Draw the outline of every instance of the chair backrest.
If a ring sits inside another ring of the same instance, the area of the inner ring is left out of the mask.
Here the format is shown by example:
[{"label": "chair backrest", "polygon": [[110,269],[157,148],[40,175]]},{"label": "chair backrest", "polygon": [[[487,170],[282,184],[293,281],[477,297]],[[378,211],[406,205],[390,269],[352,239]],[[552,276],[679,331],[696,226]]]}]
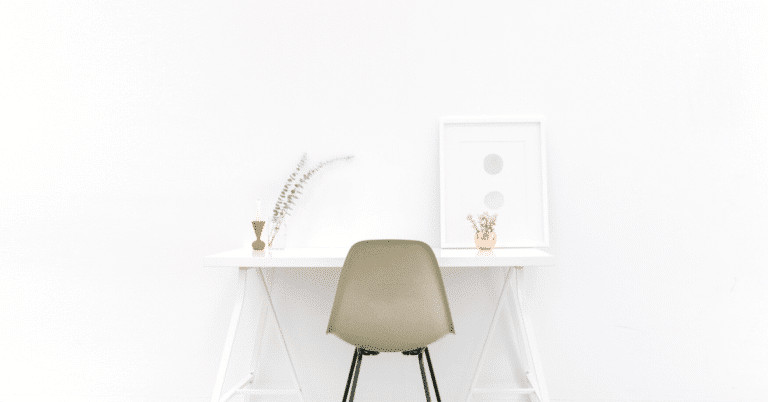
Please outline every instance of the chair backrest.
[{"label": "chair backrest", "polygon": [[349,250],[342,269],[328,326],[327,331],[354,345],[370,350],[390,352],[411,350],[426,346],[454,330],[441,273],[435,256],[431,248],[423,242],[410,240],[369,240],[356,243]]}]

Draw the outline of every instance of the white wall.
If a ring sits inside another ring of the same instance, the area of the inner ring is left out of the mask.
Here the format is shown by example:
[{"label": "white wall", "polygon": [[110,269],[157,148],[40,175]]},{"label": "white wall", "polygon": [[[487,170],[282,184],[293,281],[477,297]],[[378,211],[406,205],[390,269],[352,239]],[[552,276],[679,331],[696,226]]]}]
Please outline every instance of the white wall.
[{"label": "white wall", "polygon": [[[437,120],[442,115],[542,114],[547,115],[552,247],[560,262],[556,268],[528,272],[526,290],[552,398],[561,401],[735,401],[768,399],[763,383],[768,351],[766,240],[768,185],[768,74],[768,6],[762,2],[731,1],[447,2],[419,1],[244,2],[156,1],[115,2],[3,1],[0,11],[0,402],[39,400],[54,394],[67,401],[203,401],[211,390],[231,304],[234,273],[201,268],[202,256],[242,245],[248,238],[248,220],[257,196],[271,205],[282,181],[304,150],[315,160],[350,152],[357,156],[352,163],[332,167],[315,178],[289,226],[292,245],[346,245],[365,237],[411,237],[439,246]],[[309,401],[339,398],[352,350],[323,333],[338,271],[323,275],[295,271],[279,276],[276,299]],[[445,273],[458,333],[435,344],[433,354],[446,400],[457,400],[465,389],[498,286],[492,271]],[[420,395],[416,364],[395,355],[372,358],[361,375],[360,400],[391,400]],[[482,381],[498,380],[489,370]]]}]

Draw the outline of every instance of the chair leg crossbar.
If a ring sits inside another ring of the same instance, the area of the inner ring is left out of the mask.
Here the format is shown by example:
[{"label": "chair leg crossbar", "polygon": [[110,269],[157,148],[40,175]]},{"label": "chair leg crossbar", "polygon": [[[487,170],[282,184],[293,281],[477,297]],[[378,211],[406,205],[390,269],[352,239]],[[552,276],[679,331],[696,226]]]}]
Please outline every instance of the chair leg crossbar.
[{"label": "chair leg crossbar", "polygon": [[[376,355],[380,353],[376,351],[371,351],[357,347],[354,352],[350,369],[343,397],[342,402],[353,402],[356,387],[363,355]],[[427,347],[401,352],[405,355],[417,355],[420,367],[421,375],[427,402],[431,402],[430,392],[423,362],[423,357],[425,354],[437,402],[441,402],[435,375],[428,349]],[[349,400],[346,399],[349,395]]]}]

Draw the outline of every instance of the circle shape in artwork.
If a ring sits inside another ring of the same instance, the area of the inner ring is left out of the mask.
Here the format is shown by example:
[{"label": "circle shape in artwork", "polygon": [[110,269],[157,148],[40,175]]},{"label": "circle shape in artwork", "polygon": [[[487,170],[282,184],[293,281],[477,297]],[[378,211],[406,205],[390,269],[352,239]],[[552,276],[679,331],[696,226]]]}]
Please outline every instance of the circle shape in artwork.
[{"label": "circle shape in artwork", "polygon": [[489,174],[493,175],[497,174],[502,170],[504,162],[501,156],[497,154],[491,154],[485,155],[484,162],[484,170]]},{"label": "circle shape in artwork", "polygon": [[504,206],[504,197],[502,193],[498,191],[492,191],[485,195],[484,199],[484,203],[488,208],[493,209],[498,209]]}]

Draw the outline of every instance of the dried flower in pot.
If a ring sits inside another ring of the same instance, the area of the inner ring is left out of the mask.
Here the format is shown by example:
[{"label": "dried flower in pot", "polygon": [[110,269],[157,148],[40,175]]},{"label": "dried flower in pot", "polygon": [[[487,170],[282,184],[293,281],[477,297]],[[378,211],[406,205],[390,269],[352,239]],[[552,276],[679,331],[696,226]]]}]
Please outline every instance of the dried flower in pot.
[{"label": "dried flower in pot", "polygon": [[470,213],[467,217],[467,220],[469,220],[475,231],[475,245],[480,250],[492,250],[495,246],[497,240],[497,236],[494,230],[496,222],[497,214],[490,215],[485,211],[476,221]]}]

